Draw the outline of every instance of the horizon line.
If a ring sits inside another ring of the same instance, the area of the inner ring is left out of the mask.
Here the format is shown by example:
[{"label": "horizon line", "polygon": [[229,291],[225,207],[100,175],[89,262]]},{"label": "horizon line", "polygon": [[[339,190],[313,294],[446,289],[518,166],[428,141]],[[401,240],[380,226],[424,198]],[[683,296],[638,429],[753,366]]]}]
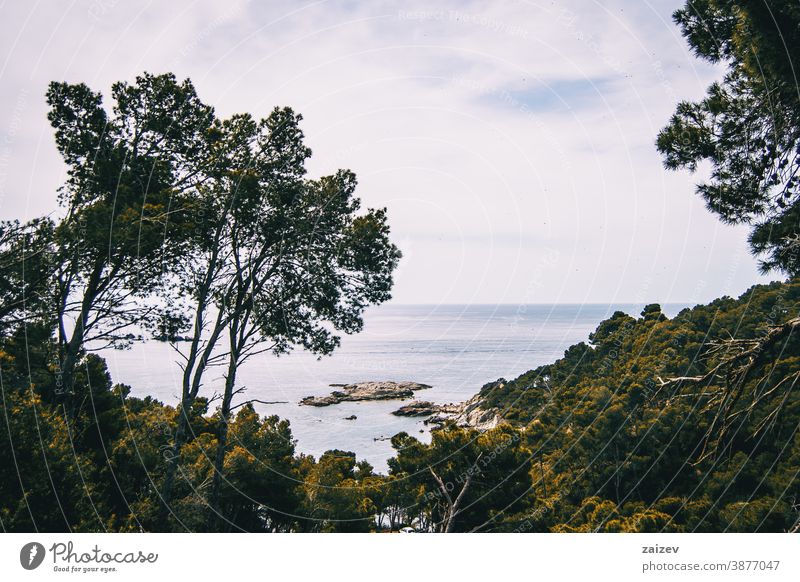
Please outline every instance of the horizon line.
[{"label": "horizon line", "polygon": [[696,301],[622,301],[618,300],[609,302],[596,301],[586,302],[536,302],[532,303],[516,302],[499,302],[495,303],[479,302],[470,303],[448,302],[437,303],[429,302],[427,303],[423,302],[419,303],[399,302],[395,303],[391,301],[375,305],[370,305],[370,307],[378,307],[390,305],[400,307],[422,306],[426,307],[447,306],[517,306],[521,305],[530,306],[550,306],[554,305],[575,306],[601,306],[624,305],[648,305],[652,304],[667,305],[698,305],[703,304]]}]

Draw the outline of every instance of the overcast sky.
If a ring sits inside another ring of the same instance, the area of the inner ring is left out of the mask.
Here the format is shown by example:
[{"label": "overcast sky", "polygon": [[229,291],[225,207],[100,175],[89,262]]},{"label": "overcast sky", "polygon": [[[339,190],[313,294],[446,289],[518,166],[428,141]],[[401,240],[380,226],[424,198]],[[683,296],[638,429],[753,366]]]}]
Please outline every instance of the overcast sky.
[{"label": "overcast sky", "polygon": [[315,152],[309,168],[313,177],[347,166],[359,175],[359,193],[367,206],[387,206],[395,240],[404,253],[394,293],[395,303],[698,302],[739,293],[756,282],[780,277],[760,277],[746,244],[746,229],[720,225],[694,193],[695,176],[664,171],[653,141],[680,99],[697,99],[721,71],[692,58],[670,16],[681,1],[434,2],[318,1],[135,2],[123,0],[7,2],[0,11],[0,218],[28,218],[52,211],[64,172],[46,118],[44,95],[49,80],[83,81],[106,94],[115,80],[132,80],[140,71],[171,72],[193,80],[202,98],[224,116],[245,111],[264,117],[275,105],[289,105],[303,114],[307,141]]}]

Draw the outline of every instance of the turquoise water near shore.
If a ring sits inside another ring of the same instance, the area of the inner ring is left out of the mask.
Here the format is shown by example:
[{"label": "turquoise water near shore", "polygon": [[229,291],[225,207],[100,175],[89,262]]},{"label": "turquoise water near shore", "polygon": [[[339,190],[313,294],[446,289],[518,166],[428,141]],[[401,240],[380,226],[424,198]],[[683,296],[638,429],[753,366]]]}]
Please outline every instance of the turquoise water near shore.
[{"label": "turquoise water near shore", "polygon": [[[304,396],[329,394],[331,384],[375,380],[412,380],[434,386],[417,394],[418,398],[438,403],[462,401],[476,393],[483,384],[504,377],[508,379],[561,357],[568,346],[586,340],[598,323],[618,310],[638,316],[644,304],[464,305],[388,305],[372,308],[366,313],[363,333],[343,338],[342,346],[334,355],[320,359],[300,351],[278,358],[264,353],[248,362],[239,374],[240,384],[247,389],[241,399],[256,399],[281,403],[255,406],[260,414],[275,414],[290,420],[298,451],[317,456],[328,449],[350,450],[385,472],[387,459],[393,454],[388,438],[403,430],[424,440],[430,438],[422,419],[396,417],[390,413],[402,405],[402,401],[352,402],[321,408],[298,406]],[[104,352],[114,381],[130,384],[134,396],[150,395],[174,405],[180,392],[180,372],[174,351],[166,343],[149,341],[134,344],[131,350]],[[213,370],[204,389],[209,397],[221,384],[221,371]],[[673,318],[686,304],[662,304],[663,313]],[[345,420],[355,414],[356,420]]]}]

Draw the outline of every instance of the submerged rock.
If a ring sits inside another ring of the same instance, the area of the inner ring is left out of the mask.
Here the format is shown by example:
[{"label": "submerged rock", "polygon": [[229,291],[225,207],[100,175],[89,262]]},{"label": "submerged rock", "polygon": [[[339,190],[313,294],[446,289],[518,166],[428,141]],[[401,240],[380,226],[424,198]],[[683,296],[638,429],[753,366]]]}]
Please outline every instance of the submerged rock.
[{"label": "submerged rock", "polygon": [[414,401],[392,412],[393,415],[400,416],[414,417],[419,416],[429,416],[440,413],[454,413],[459,411],[459,405],[450,404],[444,405],[434,404],[428,401]]},{"label": "submerged rock", "polygon": [[414,401],[392,412],[393,415],[400,416],[406,416],[410,417],[417,416],[429,416],[438,410],[438,406],[428,401]]},{"label": "submerged rock", "polygon": [[340,390],[336,390],[327,396],[307,396],[300,401],[301,405],[315,406],[319,407],[332,405],[347,401],[360,401],[383,400],[404,399],[413,397],[414,391],[431,388],[431,385],[408,381],[401,382],[387,381],[380,382],[365,382],[343,385]]}]

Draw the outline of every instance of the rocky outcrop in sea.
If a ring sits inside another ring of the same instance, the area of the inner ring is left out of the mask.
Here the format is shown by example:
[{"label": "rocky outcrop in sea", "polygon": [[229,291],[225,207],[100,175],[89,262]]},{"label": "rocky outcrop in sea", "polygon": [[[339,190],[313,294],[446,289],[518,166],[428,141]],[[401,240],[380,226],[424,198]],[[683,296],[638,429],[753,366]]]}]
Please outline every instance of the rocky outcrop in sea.
[{"label": "rocky outcrop in sea", "polygon": [[[416,417],[427,417],[425,424],[439,427],[451,422],[458,426],[472,428],[482,431],[489,430],[499,425],[503,420],[498,408],[486,406],[483,398],[480,393],[462,403],[438,404],[421,400],[414,400],[392,412],[395,416]],[[342,402],[365,401],[400,400],[414,398],[416,391],[432,388],[428,385],[411,381],[372,381],[349,384],[331,384],[332,387],[339,388],[326,396],[307,396],[300,401],[300,405],[320,407],[338,404]],[[346,420],[354,420],[356,416],[349,416]]]},{"label": "rocky outcrop in sea", "polygon": [[333,385],[342,389],[336,390],[327,396],[307,396],[300,401],[301,405],[321,407],[332,405],[347,401],[369,401],[402,399],[413,398],[415,391],[432,388],[430,385],[409,381],[398,382],[390,381],[380,381],[376,382],[365,382],[343,385]]},{"label": "rocky outcrop in sea", "polygon": [[441,405],[426,401],[415,400],[407,404],[392,412],[392,414],[397,416],[414,417],[430,416],[435,414],[446,413],[454,413],[458,412],[460,408],[460,404],[451,404]]}]

